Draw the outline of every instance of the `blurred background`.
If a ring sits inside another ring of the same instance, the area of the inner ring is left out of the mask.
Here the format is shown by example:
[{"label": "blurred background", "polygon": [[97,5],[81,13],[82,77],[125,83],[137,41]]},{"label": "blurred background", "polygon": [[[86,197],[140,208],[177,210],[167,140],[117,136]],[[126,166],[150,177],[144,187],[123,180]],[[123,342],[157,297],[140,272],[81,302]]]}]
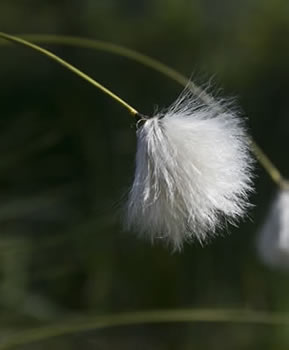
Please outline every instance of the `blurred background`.
[{"label": "blurred background", "polygon": [[[257,165],[256,192],[251,198],[255,206],[250,212],[250,218],[238,228],[230,227],[230,235],[216,238],[209,246],[186,245],[183,252],[173,254],[165,247],[138,239],[136,234],[125,232],[122,227],[122,209],[134,172],[135,136],[131,118],[121,107],[97,90],[68,71],[36,53],[19,47],[0,45],[0,96],[1,100],[0,129],[0,337],[25,328],[57,323],[65,319],[125,311],[174,308],[233,308],[289,312],[289,272],[264,265],[256,252],[256,238],[277,188],[263,170]],[[289,2],[285,0],[153,0],[72,0],[68,1],[0,0],[0,30],[13,34],[50,34],[75,35],[108,41],[138,50],[162,61],[201,84],[212,81],[220,96],[235,97],[248,122],[250,133],[284,174],[289,176],[288,148],[289,34]],[[196,323],[192,325],[179,324],[135,326],[77,333],[19,347],[25,349],[177,349],[286,349],[289,345],[288,328],[239,324]],[[145,114],[151,114],[157,106],[168,106],[183,88],[168,78],[126,58],[96,51],[55,45],[44,45],[107,86]]]}]

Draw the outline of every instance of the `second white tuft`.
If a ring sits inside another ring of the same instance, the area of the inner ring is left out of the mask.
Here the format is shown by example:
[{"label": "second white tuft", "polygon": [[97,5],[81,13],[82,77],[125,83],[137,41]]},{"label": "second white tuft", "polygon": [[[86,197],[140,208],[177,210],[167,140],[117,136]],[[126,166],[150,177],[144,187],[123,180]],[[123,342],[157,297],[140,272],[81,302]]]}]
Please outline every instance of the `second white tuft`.
[{"label": "second white tuft", "polygon": [[185,241],[196,239],[203,244],[208,238],[216,234],[218,228],[228,222],[234,223],[238,219],[244,215],[248,206],[248,193],[252,190],[251,171],[252,163],[248,145],[248,138],[243,127],[243,123],[234,112],[225,110],[216,104],[212,106],[203,106],[187,90],[180,97],[169,109],[146,120],[137,130],[137,148],[135,178],[130,192],[127,211],[127,222],[128,228],[133,229],[153,240],[162,239],[171,244],[174,249],[180,249]]},{"label": "second white tuft", "polygon": [[272,204],[270,211],[266,220],[258,235],[257,246],[258,251],[261,258],[267,265],[279,268],[289,268],[289,190],[279,190],[277,195]]}]

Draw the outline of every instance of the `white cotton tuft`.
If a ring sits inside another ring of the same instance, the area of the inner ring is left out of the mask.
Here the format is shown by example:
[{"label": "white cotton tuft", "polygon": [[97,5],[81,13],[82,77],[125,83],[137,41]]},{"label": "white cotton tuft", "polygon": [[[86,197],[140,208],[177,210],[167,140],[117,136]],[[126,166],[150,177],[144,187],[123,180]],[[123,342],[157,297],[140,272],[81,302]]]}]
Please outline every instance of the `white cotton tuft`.
[{"label": "white cotton tuft", "polygon": [[129,196],[127,211],[127,226],[152,240],[161,239],[170,244],[175,249],[180,249],[185,241],[196,240],[203,244],[211,237],[215,235],[217,228],[222,227],[227,222],[233,223],[245,214],[248,204],[248,194],[252,188],[251,173],[251,167],[252,163],[248,145],[248,140],[242,122],[234,112],[225,110],[217,104],[210,106],[203,106],[186,90],[180,97],[169,109],[146,120],[137,130],[137,148],[135,178]]},{"label": "white cotton tuft", "polygon": [[273,267],[282,268],[289,268],[289,190],[281,190],[280,189],[273,202],[265,222],[258,235],[257,244],[258,253],[265,264]]}]

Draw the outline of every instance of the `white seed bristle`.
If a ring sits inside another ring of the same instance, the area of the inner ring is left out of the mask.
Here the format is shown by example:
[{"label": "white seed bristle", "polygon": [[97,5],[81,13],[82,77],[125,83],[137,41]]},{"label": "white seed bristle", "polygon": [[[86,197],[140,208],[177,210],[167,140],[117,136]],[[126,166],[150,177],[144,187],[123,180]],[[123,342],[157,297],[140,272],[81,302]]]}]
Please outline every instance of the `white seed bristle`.
[{"label": "white seed bristle", "polygon": [[201,104],[186,90],[171,107],[147,120],[137,129],[137,148],[135,178],[129,196],[127,211],[127,226],[152,240],[163,239],[175,249],[180,249],[185,241],[196,239],[202,244],[217,233],[217,229],[227,222],[233,223],[245,214],[248,204],[248,193],[252,190],[251,171],[252,160],[249,150],[247,137],[241,120],[236,113],[223,108],[218,103],[207,107]]}]

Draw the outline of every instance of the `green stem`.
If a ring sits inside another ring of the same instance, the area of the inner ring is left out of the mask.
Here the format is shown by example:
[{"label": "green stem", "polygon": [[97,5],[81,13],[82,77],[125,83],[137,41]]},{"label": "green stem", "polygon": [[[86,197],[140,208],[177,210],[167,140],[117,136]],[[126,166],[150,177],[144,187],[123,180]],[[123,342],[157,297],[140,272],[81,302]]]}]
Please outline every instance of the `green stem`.
[{"label": "green stem", "polygon": [[28,41],[15,36],[9,35],[0,31],[0,38],[4,39],[9,41],[32,49],[40,53],[58,63],[74,73],[83,79],[87,81],[92,85],[100,90],[120,104],[130,112],[134,116],[138,114],[137,110],[135,109],[122,99],[107,88],[84,73],[77,68],[53,53],[39,46]]},{"label": "green stem", "polygon": [[[30,41],[34,41],[40,43],[58,44],[71,46],[98,50],[107,52],[125,57],[151,68],[156,71],[163,74],[183,86],[188,86],[194,94],[200,98],[205,104],[210,104],[214,103],[214,99],[197,85],[192,82],[185,76],[168,66],[157,60],[132,49],[111,43],[102,41],[78,37],[52,35],[32,34],[26,34],[20,36]],[[281,188],[288,189],[288,183],[277,168],[263,151],[251,137],[250,142],[255,156],[274,182]],[[137,113],[134,109],[132,114]]]},{"label": "green stem", "polygon": [[26,330],[18,333],[15,332],[0,344],[0,350],[5,350],[14,348],[21,345],[29,344],[49,339],[54,337],[65,336],[75,333],[107,328],[147,324],[170,323],[228,323],[273,326],[277,326],[284,325],[289,326],[289,314],[257,311],[231,310],[180,309],[174,310],[166,310],[144,311],[113,314],[93,317],[81,318],[56,325],[44,326]]}]

